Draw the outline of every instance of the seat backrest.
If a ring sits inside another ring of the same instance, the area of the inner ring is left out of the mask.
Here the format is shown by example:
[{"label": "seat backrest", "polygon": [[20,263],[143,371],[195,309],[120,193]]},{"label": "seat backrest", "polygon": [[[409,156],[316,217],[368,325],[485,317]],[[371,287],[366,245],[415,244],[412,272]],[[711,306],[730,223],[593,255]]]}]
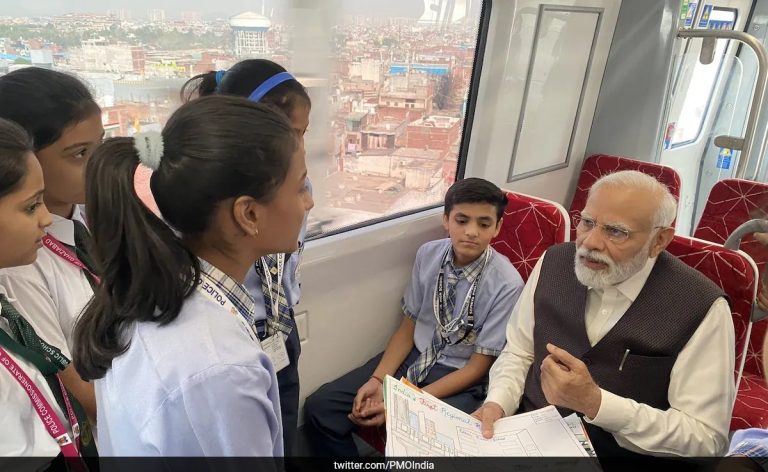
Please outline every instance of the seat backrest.
[{"label": "seat backrest", "polygon": [[561,243],[569,240],[570,220],[565,209],[557,203],[515,192],[505,191],[508,201],[504,214],[501,228],[497,237],[492,240],[492,246],[511,261],[525,282],[541,255],[552,245]]},{"label": "seat backrest", "polygon": [[[585,207],[589,190],[596,181],[603,176],[614,172],[626,170],[636,170],[652,176],[668,187],[673,196],[678,200],[680,195],[681,181],[680,177],[674,169],[663,165],[610,155],[597,154],[588,157],[584,160],[569,211],[571,218],[582,211]],[[571,228],[571,239],[576,240],[575,228]]]},{"label": "seat backrest", "polygon": [[[740,179],[724,179],[716,183],[712,189],[694,233],[697,238],[722,244],[736,228],[750,219],[761,218],[768,218],[768,184]],[[744,371],[764,376],[760,359],[762,344],[766,329],[766,322],[760,322],[753,325],[747,352],[747,360]],[[768,248],[759,243],[751,234],[744,236],[739,247],[752,258],[757,266],[759,274],[764,274],[768,260]]]},{"label": "seat backrest", "polygon": [[758,275],[754,261],[744,252],[726,249],[722,245],[694,238],[676,235],[666,250],[687,264],[705,275],[722,289],[728,298],[732,314],[735,332],[736,350],[736,363],[735,376],[738,386],[747,358],[747,347],[749,343],[752,326],[751,319],[751,313],[757,290]]},{"label": "seat backrest", "polygon": [[[722,244],[737,227],[751,219],[768,218],[768,184],[738,179],[726,179],[717,182],[713,187],[694,233],[694,237]],[[741,242],[740,249],[750,255],[758,266],[761,274],[768,259],[768,250],[750,235],[746,235]]]}]

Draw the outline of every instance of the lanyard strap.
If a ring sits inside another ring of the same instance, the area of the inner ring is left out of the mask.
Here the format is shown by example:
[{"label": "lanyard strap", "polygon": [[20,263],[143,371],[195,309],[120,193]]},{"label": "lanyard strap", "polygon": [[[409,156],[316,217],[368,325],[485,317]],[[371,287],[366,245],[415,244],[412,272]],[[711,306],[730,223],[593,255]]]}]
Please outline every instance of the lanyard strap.
[{"label": "lanyard strap", "polygon": [[2,347],[0,347],[0,364],[6,368],[11,375],[19,384],[27,394],[38,416],[49,434],[58,443],[64,458],[79,458],[80,454],[77,445],[80,431],[79,424],[64,386],[60,378],[56,375],[64,401],[69,421],[75,440],[73,441],[55,411],[39,389],[34,383]]},{"label": "lanyard strap", "polygon": [[244,314],[234,305],[226,295],[221,293],[212,279],[206,274],[201,272],[201,277],[198,281],[196,288],[199,292],[214,303],[220,306],[226,311],[236,318],[248,336],[254,341],[258,343],[257,335],[254,330],[251,324]]},{"label": "lanyard strap", "polygon": [[484,270],[490,258],[491,253],[490,249],[486,249],[484,257],[485,259],[480,272],[472,284],[464,300],[459,316],[444,326],[441,319],[447,319],[449,315],[454,315],[447,313],[447,301],[445,295],[445,279],[444,266],[451,249],[450,245],[442,258],[441,265],[433,297],[433,310],[437,323],[437,327],[444,340],[448,341],[449,334],[453,329],[455,324],[461,323],[462,314],[467,313],[467,323],[464,325],[463,334],[455,344],[459,343],[468,337],[474,327],[474,309],[477,289]]},{"label": "lanyard strap", "polygon": [[[274,333],[279,331],[277,320],[279,317],[279,305],[282,288],[282,278],[285,261],[285,254],[276,254],[277,267],[275,276],[277,277],[276,283],[273,279],[268,264],[263,256],[260,260],[262,266],[263,276],[268,279],[266,285],[269,289],[268,292],[270,300],[271,312],[272,316],[267,318],[267,323],[269,323]],[[277,296],[273,291],[273,285],[277,283]]]},{"label": "lanyard strap", "polygon": [[98,285],[100,282],[100,278],[93,273],[78,257],[77,255],[72,253],[65,245],[49,234],[46,234],[42,239],[44,246],[54,254],[79,269],[88,273]]}]

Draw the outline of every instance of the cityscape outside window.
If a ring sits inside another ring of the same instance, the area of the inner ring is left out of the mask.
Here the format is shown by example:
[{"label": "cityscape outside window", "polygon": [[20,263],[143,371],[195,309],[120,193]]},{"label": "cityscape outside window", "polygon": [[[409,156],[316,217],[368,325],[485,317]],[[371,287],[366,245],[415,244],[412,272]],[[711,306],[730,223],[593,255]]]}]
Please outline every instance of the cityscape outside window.
[{"label": "cityscape outside window", "polygon": [[[297,77],[307,88],[313,101],[313,112],[307,137],[307,156],[316,204],[309,217],[309,237],[438,204],[455,178],[477,44],[482,1],[476,0],[341,0],[330,33],[330,72],[327,77]],[[106,136],[130,136],[139,131],[159,130],[179,103],[179,90],[186,80],[205,71],[226,69],[242,59],[257,57],[271,59],[293,72],[302,69],[293,63],[296,49],[301,48],[290,16],[290,0],[220,0],[216,2],[157,0],[59,2],[55,0],[37,0],[33,2],[4,2],[0,9],[0,75],[28,66],[51,68],[75,74],[88,83],[101,106]],[[325,110],[318,119],[314,109]]]}]

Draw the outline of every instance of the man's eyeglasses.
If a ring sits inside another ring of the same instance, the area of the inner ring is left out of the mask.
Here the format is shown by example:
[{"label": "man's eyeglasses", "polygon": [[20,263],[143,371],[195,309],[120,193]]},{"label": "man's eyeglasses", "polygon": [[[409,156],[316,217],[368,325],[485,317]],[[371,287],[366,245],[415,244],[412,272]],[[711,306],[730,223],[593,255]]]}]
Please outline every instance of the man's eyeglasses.
[{"label": "man's eyeglasses", "polygon": [[[642,231],[634,231],[624,227],[616,225],[599,224],[595,219],[579,214],[575,214],[573,218],[574,227],[585,233],[592,231],[595,227],[599,227],[605,237],[614,242],[619,243],[626,241],[632,233]],[[657,226],[651,229],[663,228],[663,226]]]}]

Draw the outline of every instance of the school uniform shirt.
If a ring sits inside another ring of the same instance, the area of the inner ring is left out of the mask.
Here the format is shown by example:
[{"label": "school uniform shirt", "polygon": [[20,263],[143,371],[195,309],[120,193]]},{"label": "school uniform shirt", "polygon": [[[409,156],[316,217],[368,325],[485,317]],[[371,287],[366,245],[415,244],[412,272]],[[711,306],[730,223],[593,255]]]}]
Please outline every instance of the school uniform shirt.
[{"label": "school uniform shirt", "polygon": [[[713,304],[700,325],[678,355],[671,372],[668,397],[670,408],[663,411],[601,389],[601,405],[595,418],[585,420],[613,434],[619,446],[638,453],[685,456],[716,456],[725,452],[728,438],[722,433],[728,431],[735,394],[733,376],[734,356],[734,330],[730,309],[726,300],[719,297]],[[486,402],[498,403],[508,415],[514,414],[522,397],[525,379],[534,357],[534,297],[544,256],[542,256],[533,270],[507,327],[507,343],[504,351],[491,368],[489,390]],[[589,342],[593,346],[615,326],[640,293],[654,266],[656,259],[651,257],[639,272],[620,284],[600,290],[589,287],[585,313],[585,324]],[[665,329],[662,316],[659,320],[659,329]]]},{"label": "school uniform shirt", "polygon": [[749,457],[762,466],[764,471],[768,465],[768,430],[760,428],[749,428],[735,431],[732,437],[729,451],[727,455],[732,456],[736,455]]},{"label": "school uniform shirt", "polygon": [[[0,366],[0,435],[0,457],[18,456],[54,458],[61,452],[57,443],[49,434],[33,406],[27,393],[4,366]],[[45,397],[71,435],[71,431],[67,417],[59,406],[43,374],[30,362],[5,349],[8,354],[19,366]],[[0,317],[0,328],[13,337],[12,332],[6,320]]]},{"label": "school uniform shirt", "polygon": [[[93,296],[93,291],[83,271],[55,254],[45,247],[38,249],[38,258],[32,265],[0,269],[0,284],[6,288],[8,297],[15,300],[14,304],[43,340],[60,349],[65,356],[71,359],[74,326],[82,311]],[[73,220],[83,221],[80,206],[76,206],[71,220],[55,215],[51,215],[53,221],[46,231],[60,242],[71,246],[75,245]]]},{"label": "school uniform shirt", "polygon": [[[505,343],[505,327],[511,311],[524,285],[521,277],[509,260],[489,246],[490,256],[484,269],[485,254],[481,255],[477,260],[462,269],[466,276],[460,277],[456,287],[454,309],[454,318],[460,315],[466,325],[467,311],[461,311],[472,283],[479,275],[480,279],[476,294],[473,332],[477,335],[471,335],[457,344],[463,334],[463,330],[457,330],[449,335],[449,341],[438,356],[436,363],[458,369],[464,366],[474,352],[494,357],[500,355]],[[433,302],[438,276],[446,251],[450,252],[447,264],[452,264],[451,239],[442,239],[425,243],[418,250],[412,272],[412,276],[402,301],[402,308],[405,315],[415,322],[414,345],[422,353],[431,345],[434,334],[438,327]]]},{"label": "school uniform shirt", "polygon": [[[196,289],[186,300],[177,318],[165,326],[152,322],[138,322],[129,327],[125,340],[130,343],[127,351],[114,359],[104,378],[95,381],[98,417],[100,454],[106,456],[283,456],[281,417],[276,376],[269,358],[245,330],[237,317]],[[202,270],[211,277],[216,287],[235,307],[253,314],[253,301],[241,285],[205,261],[201,261]]]}]

